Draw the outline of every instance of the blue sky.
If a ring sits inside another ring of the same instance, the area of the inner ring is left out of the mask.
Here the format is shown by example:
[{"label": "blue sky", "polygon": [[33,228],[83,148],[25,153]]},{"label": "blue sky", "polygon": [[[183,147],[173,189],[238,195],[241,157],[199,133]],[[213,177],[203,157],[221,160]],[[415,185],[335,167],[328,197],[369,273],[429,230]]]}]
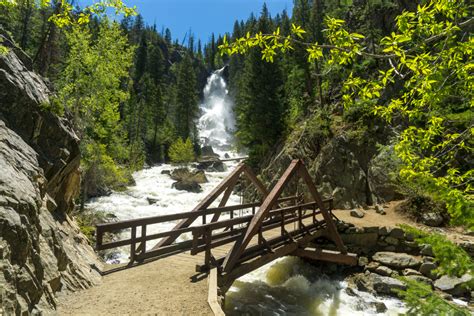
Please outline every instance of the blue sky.
[{"label": "blue sky", "polygon": [[[232,31],[233,26],[235,19],[246,20],[252,11],[258,16],[265,1],[273,17],[286,8],[290,15],[293,4],[292,0],[188,0],[124,0],[127,5],[136,7],[147,23],[151,25],[156,21],[158,31],[161,31],[162,26],[167,27],[171,30],[173,39],[178,38],[181,43],[186,33],[191,29],[197,39],[201,39],[203,43],[207,41],[212,32],[219,34]],[[93,1],[83,0],[78,3],[89,3]]]}]

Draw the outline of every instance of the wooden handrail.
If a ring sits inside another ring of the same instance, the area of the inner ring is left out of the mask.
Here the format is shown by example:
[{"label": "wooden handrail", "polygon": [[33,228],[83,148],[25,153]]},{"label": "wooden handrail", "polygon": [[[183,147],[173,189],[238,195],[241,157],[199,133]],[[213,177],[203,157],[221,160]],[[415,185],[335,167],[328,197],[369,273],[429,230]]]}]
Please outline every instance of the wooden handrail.
[{"label": "wooden handrail", "polygon": [[[96,228],[102,232],[112,232],[118,230],[146,225],[156,224],[166,222],[184,219],[188,218],[190,215],[198,217],[212,214],[232,211],[249,208],[256,206],[260,206],[261,202],[254,202],[245,204],[228,206],[224,207],[211,208],[195,211],[186,212],[162,215],[122,221],[109,223],[104,223],[96,224]],[[288,201],[296,198],[296,196],[292,196],[283,198],[278,201],[280,203]]]},{"label": "wooden handrail", "polygon": [[[188,227],[172,230],[151,235],[148,235],[122,240],[107,243],[103,243],[103,234],[107,232],[112,232],[123,229],[131,228],[144,227],[155,224],[172,221],[185,219],[192,215],[197,217],[228,212],[259,206],[262,202],[254,202],[245,204],[222,207],[212,208],[195,211],[163,215],[143,218],[110,223],[97,224],[96,227],[97,234],[96,239],[96,250],[104,250],[134,244],[138,242],[144,243],[151,240],[158,239],[171,236],[176,234],[180,235],[184,233],[190,232],[195,228],[191,227]],[[248,215],[246,216],[234,218],[234,225],[243,223],[251,219],[252,215]],[[298,197],[296,196],[290,196],[279,199],[279,203],[294,200]],[[233,225],[230,223],[223,227]],[[221,223],[224,221],[220,221],[213,224]]]}]

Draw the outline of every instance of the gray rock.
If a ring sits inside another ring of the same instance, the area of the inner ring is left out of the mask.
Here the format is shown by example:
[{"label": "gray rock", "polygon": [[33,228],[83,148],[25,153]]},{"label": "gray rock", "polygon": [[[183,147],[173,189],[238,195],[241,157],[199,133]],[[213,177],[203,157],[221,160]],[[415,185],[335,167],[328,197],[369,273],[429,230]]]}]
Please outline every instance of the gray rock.
[{"label": "gray rock", "polygon": [[390,234],[391,230],[391,228],[384,226],[383,226],[379,228],[378,234],[382,236],[386,236],[386,235]]},{"label": "gray rock", "polygon": [[381,276],[374,276],[372,282],[374,291],[378,294],[392,295],[396,296],[396,290],[405,290],[407,286],[397,279],[391,277]]},{"label": "gray rock", "polygon": [[378,313],[384,313],[388,310],[387,309],[386,305],[382,302],[373,302],[372,301],[371,306],[375,308],[377,314]]},{"label": "gray rock", "polygon": [[390,245],[397,245],[399,244],[399,240],[396,238],[389,236],[385,238],[385,242]]},{"label": "gray rock", "polygon": [[379,266],[373,271],[376,273],[383,276],[391,276],[393,272],[393,270],[385,266]]},{"label": "gray rock", "polygon": [[178,190],[191,192],[194,193],[200,193],[202,190],[201,186],[196,182],[194,181],[190,181],[184,180],[182,181],[178,181],[172,184],[172,187]]},{"label": "gray rock", "polygon": [[48,104],[49,91],[42,78],[30,70],[26,64],[28,57],[1,34],[0,43],[10,49],[8,53],[0,56],[0,247],[0,310],[6,315],[51,314],[56,307],[56,295],[89,287],[100,282],[100,275],[90,265],[101,267],[101,263],[78,227],[67,214],[74,208],[74,200],[77,198],[80,180],[79,165],[80,161],[79,142],[68,121],[42,109],[42,104]]},{"label": "gray rock", "polygon": [[227,169],[226,168],[225,164],[221,161],[217,159],[209,161],[201,162],[197,165],[197,169],[199,170],[203,170],[209,172],[223,172]]},{"label": "gray rock", "polygon": [[402,275],[406,276],[415,275],[421,275],[421,273],[420,272],[413,269],[407,268],[402,271]]},{"label": "gray rock", "polygon": [[407,278],[415,281],[427,284],[431,286],[433,285],[433,281],[431,279],[421,275],[408,275]]},{"label": "gray rock", "polygon": [[468,282],[472,281],[473,276],[469,274],[466,274],[460,277],[450,277],[445,275],[438,279],[434,282],[434,286],[440,290],[448,293],[455,296],[461,296],[465,295],[471,291],[466,287]]},{"label": "gray rock", "polygon": [[386,295],[390,295],[397,296],[396,290],[403,290],[407,288],[402,282],[397,279],[391,277],[385,276],[381,276],[375,273],[369,273],[363,274],[358,274],[353,277],[353,281],[356,285],[359,290],[363,291],[374,292],[378,294]]},{"label": "gray rock", "polygon": [[368,182],[371,193],[377,198],[374,199],[383,202],[393,200],[400,198],[402,196],[397,191],[397,189],[389,177],[390,172],[397,170],[398,161],[392,157],[396,157],[393,146],[384,147],[376,156],[372,158],[368,165]]},{"label": "gray rock", "polygon": [[428,226],[434,227],[438,227],[442,225],[444,221],[444,219],[442,215],[438,213],[434,212],[431,212],[427,213],[422,213],[421,216],[420,221],[424,224]]},{"label": "gray rock", "polygon": [[379,205],[381,204],[377,204],[376,203],[375,208],[376,213],[383,215],[387,214],[386,213],[383,207],[384,206]]},{"label": "gray rock", "polygon": [[374,247],[377,243],[377,239],[378,237],[377,233],[348,233],[350,234],[344,233],[346,234],[341,234],[341,237],[344,242],[344,243],[361,247],[367,249]]},{"label": "gray rock", "polygon": [[174,180],[178,181],[179,182],[195,182],[199,184],[208,182],[208,180],[203,170],[198,170],[193,172],[191,171],[187,168],[176,168],[171,172],[170,177]]},{"label": "gray rock", "polygon": [[462,242],[458,245],[462,248],[472,257],[474,257],[474,242],[466,240]]},{"label": "gray rock", "polygon": [[363,211],[356,209],[354,209],[350,211],[350,215],[353,217],[359,218],[363,218],[365,214],[364,213]]},{"label": "gray rock", "polygon": [[422,261],[414,256],[403,253],[387,252],[378,252],[373,255],[372,260],[376,261],[384,265],[397,269],[412,268],[419,267]]},{"label": "gray rock", "polygon": [[215,157],[219,158],[219,155],[215,153],[212,146],[208,145],[201,147],[201,156],[204,157]]},{"label": "gray rock", "polygon": [[162,174],[170,175],[171,174],[171,170],[162,170],[161,173]]},{"label": "gray rock", "polygon": [[400,239],[404,238],[405,234],[403,230],[403,229],[396,227],[391,230],[389,235],[394,238]]},{"label": "gray rock", "polygon": [[158,198],[154,198],[148,197],[146,198],[149,204],[151,205],[156,203],[160,200]]},{"label": "gray rock", "polygon": [[366,270],[373,272],[380,266],[380,263],[372,261],[373,262],[369,262],[365,267]]},{"label": "gray rock", "polygon": [[368,227],[364,227],[364,232],[367,233],[378,233],[379,229],[379,227],[377,226],[372,226]]},{"label": "gray rock", "polygon": [[367,257],[361,256],[360,256],[358,260],[358,265],[364,267],[362,266],[366,266],[369,262]]},{"label": "gray rock", "polygon": [[420,252],[420,254],[424,256],[428,256],[433,257],[434,255],[432,251],[432,249],[431,245],[425,244],[426,245],[422,245]]},{"label": "gray rock", "polygon": [[432,271],[434,270],[438,267],[437,266],[434,262],[425,262],[423,263],[422,263],[419,269],[419,272],[423,275],[433,280],[437,278],[437,275]]}]

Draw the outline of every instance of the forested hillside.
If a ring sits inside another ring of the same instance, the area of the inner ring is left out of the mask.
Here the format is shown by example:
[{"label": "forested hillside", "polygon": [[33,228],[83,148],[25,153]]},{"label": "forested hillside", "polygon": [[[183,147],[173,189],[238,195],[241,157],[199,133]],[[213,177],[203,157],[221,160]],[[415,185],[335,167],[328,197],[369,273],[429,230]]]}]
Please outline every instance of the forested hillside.
[{"label": "forested hillside", "polygon": [[[17,6],[1,7],[0,20],[2,27],[32,59],[33,68],[50,80],[50,85],[56,96],[50,104],[44,106],[55,112],[71,117],[82,141],[81,145],[83,174],[82,191],[83,200],[126,185],[132,180],[129,172],[141,169],[145,163],[151,164],[168,160],[168,149],[179,137],[192,139],[197,153],[199,148],[196,124],[200,95],[213,64],[205,64],[200,41],[196,44],[191,33],[182,43],[173,40],[170,29],[157,30],[156,26],[147,25],[141,16],[127,16],[118,23],[110,20],[104,15],[93,15],[89,23],[60,28],[51,17],[61,11],[61,2],[48,6],[39,6],[33,1],[19,1]],[[210,56],[218,55],[216,45],[203,50]]]},{"label": "forested hillside", "polygon": [[[326,186],[328,193],[339,197],[356,196],[361,189],[361,198],[354,198],[354,203],[371,204],[377,201],[375,191],[385,188],[391,199],[397,191],[410,196],[433,198],[446,206],[454,222],[472,225],[473,216],[472,209],[472,76],[469,71],[472,54],[472,7],[462,2],[349,1],[345,2],[295,0],[291,19],[285,12],[272,18],[264,5],[260,16],[241,23],[236,22],[234,30],[220,47],[225,59],[229,58],[231,88],[236,100],[237,136],[240,144],[249,150],[251,163],[264,169],[269,182],[294,157],[304,158],[313,170],[322,189]],[[339,178],[352,178],[351,183],[340,183]],[[397,186],[396,190],[388,187],[390,183]],[[374,183],[369,182],[371,175],[376,178]],[[376,166],[372,163],[377,156]]]}]

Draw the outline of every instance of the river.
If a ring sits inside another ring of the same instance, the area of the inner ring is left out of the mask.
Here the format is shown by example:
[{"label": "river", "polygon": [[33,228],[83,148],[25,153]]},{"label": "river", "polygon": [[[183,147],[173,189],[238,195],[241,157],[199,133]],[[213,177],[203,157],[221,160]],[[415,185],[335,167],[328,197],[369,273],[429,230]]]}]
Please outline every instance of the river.
[{"label": "river", "polygon": [[[327,275],[319,268],[313,266],[296,257],[286,257],[277,260],[237,280],[226,295],[225,308],[227,314],[239,315],[243,314],[256,315],[367,315],[376,314],[374,302],[383,302],[388,308],[386,315],[396,315],[403,310],[403,305],[397,299],[379,298],[367,293],[356,291],[357,296],[351,296],[346,292],[347,284],[342,278]],[[92,211],[106,211],[115,215],[118,220],[124,220],[190,211],[236,166],[236,162],[226,162],[226,172],[206,172],[209,182],[202,184],[202,193],[190,193],[172,188],[173,180],[162,171],[171,170],[176,166],[164,164],[139,171],[133,174],[136,184],[123,192],[114,192],[110,195],[93,199],[85,206]],[[230,155],[237,155],[233,150],[232,130],[234,126],[232,115],[232,102],[228,96],[225,82],[222,75],[223,68],[210,75],[204,93],[204,101],[201,105],[201,118],[198,125],[203,144],[212,145],[215,151],[222,156],[226,153]],[[149,233],[163,232],[172,229],[177,222],[171,222],[147,227]],[[126,247],[109,258],[109,262],[128,262],[128,248]],[[226,205],[241,204],[240,197],[232,194]],[[191,238],[189,234],[180,236],[181,240]],[[150,242],[147,247],[153,247]],[[124,235],[130,234],[124,231]]]}]

